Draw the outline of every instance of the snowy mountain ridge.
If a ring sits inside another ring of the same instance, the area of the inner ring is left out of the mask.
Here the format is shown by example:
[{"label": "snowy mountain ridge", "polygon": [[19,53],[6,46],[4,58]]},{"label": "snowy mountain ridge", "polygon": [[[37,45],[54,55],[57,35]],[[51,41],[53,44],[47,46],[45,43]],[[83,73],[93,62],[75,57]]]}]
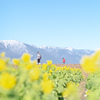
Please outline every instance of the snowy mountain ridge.
[{"label": "snowy mountain ridge", "polygon": [[0,42],[5,44],[5,47],[8,45],[14,46],[12,45],[22,45],[24,44],[20,42],[15,40],[0,40]]},{"label": "snowy mountain ridge", "polygon": [[65,49],[71,51],[74,49],[71,47],[62,48],[64,47],[59,47],[49,46],[43,45],[40,47],[38,48],[45,49]]},{"label": "snowy mountain ridge", "polygon": [[90,55],[95,51],[90,50],[78,49],[73,49],[72,47],[68,47],[64,48],[56,47],[46,46],[44,45],[40,47],[37,47],[33,45],[31,45],[24,43],[14,40],[0,40],[0,53],[5,52],[6,52],[6,56],[12,58],[10,59],[15,58],[19,58],[23,55],[22,54],[26,52],[30,54],[32,58],[31,59],[31,60],[35,60],[37,57],[37,52],[39,51],[42,56],[41,63],[45,63],[48,60],[52,60],[54,64],[55,63],[62,63],[62,58],[65,58],[66,59],[66,63],[72,63],[70,64],[76,63],[80,63],[80,58],[81,60],[82,56],[86,55]]}]

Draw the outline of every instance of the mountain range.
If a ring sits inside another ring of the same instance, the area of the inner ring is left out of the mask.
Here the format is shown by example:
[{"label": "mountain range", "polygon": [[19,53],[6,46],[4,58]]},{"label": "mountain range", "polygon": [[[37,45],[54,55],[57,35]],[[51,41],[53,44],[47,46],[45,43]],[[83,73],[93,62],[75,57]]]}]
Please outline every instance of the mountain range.
[{"label": "mountain range", "polygon": [[31,56],[31,60],[35,60],[37,57],[37,52],[39,51],[42,56],[41,63],[46,63],[47,60],[53,60],[51,61],[55,64],[58,63],[56,64],[61,64],[62,62],[62,58],[65,58],[66,60],[66,64],[79,64],[82,57],[82,56],[86,55],[90,55],[95,52],[93,50],[89,50],[85,49],[87,50],[81,49],[74,49],[70,47],[63,48],[57,47],[53,47],[42,45],[44,46],[38,47],[37,46],[24,43],[14,40],[0,40],[0,53],[4,52],[6,53],[6,57],[8,57],[12,59],[15,58],[19,58],[21,57],[23,53],[29,53]]}]

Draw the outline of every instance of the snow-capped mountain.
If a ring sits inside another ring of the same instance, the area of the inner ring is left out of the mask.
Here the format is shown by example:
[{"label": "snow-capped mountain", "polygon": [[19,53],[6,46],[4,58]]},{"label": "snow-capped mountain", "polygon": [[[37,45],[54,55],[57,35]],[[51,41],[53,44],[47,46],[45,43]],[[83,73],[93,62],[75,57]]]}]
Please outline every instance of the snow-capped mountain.
[{"label": "snow-capped mountain", "polygon": [[45,63],[48,60],[52,60],[54,64],[55,63],[62,63],[62,58],[65,58],[66,59],[66,63],[75,64],[80,63],[80,59],[81,59],[83,55],[90,55],[95,51],[90,50],[86,50],[80,49],[82,50],[75,49],[71,47],[62,48],[58,47],[53,47],[42,45],[44,46],[38,47],[37,47],[33,45],[31,45],[24,43],[14,40],[0,40],[0,53],[5,52],[6,52],[6,56],[12,58],[10,59],[15,58],[19,58],[23,55],[22,54],[26,52],[30,54],[31,56],[31,60],[35,60],[37,57],[37,52],[39,51],[42,56],[41,63]]},{"label": "snow-capped mountain", "polygon": [[72,51],[74,49],[71,47],[66,47],[67,50]]}]

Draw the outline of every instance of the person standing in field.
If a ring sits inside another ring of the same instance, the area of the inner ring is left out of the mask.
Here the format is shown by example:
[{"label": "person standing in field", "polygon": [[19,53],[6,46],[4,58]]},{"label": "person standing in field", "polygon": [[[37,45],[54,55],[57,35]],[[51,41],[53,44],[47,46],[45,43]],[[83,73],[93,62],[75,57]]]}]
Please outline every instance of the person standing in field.
[{"label": "person standing in field", "polygon": [[63,64],[65,64],[65,59],[63,57]]},{"label": "person standing in field", "polygon": [[41,56],[39,52],[37,52],[37,64],[41,64],[40,63]]}]

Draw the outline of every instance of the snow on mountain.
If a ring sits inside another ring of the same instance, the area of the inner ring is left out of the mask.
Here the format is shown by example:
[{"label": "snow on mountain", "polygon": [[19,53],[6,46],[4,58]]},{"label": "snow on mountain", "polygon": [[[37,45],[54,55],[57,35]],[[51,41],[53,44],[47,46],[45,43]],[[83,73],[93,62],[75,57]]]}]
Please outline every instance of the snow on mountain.
[{"label": "snow on mountain", "polygon": [[42,46],[38,48],[45,49],[65,49],[71,51],[73,51],[73,48],[72,47],[68,47],[64,48],[51,46],[42,45]]},{"label": "snow on mountain", "polygon": [[44,49],[48,46],[45,45],[40,46],[42,47],[38,47],[41,49]]},{"label": "snow on mountain", "polygon": [[0,40],[0,43],[4,44],[4,45],[6,48],[10,46],[11,47],[13,47],[13,50],[15,48],[19,49],[17,48],[25,48],[25,45],[22,43],[18,41],[14,40]]},{"label": "snow on mountain", "polygon": [[5,44],[6,48],[7,46],[8,45],[12,45],[10,46],[17,45],[22,45],[24,44],[20,42],[15,40],[0,40],[0,42]]},{"label": "snow on mountain", "polygon": [[59,47],[50,46],[42,45],[42,46],[38,48],[42,49],[58,49]]},{"label": "snow on mountain", "polygon": [[52,60],[54,64],[55,63],[62,63],[62,58],[65,58],[66,59],[66,63],[70,63],[72,64],[79,63],[81,58],[82,58],[82,56],[86,55],[90,55],[95,51],[90,50],[86,50],[80,49],[81,50],[75,49],[74,49],[71,47],[64,48],[56,47],[46,46],[44,45],[40,47],[35,47],[37,46],[27,44],[14,40],[0,40],[0,53],[2,52],[6,52],[6,56],[12,58],[19,58],[23,55],[22,54],[26,52],[30,54],[32,58],[30,59],[35,60],[37,57],[37,51],[39,51],[42,56],[41,63],[45,63],[48,60]]},{"label": "snow on mountain", "polygon": [[10,57],[11,58],[16,58],[17,56],[17,58],[21,57],[21,55],[25,52],[29,52],[27,50],[27,46],[26,48],[25,44],[15,40],[0,40],[0,52],[6,52],[6,56]]},{"label": "snow on mountain", "polygon": [[74,50],[73,49],[72,47],[67,47],[66,49],[70,51]]}]

